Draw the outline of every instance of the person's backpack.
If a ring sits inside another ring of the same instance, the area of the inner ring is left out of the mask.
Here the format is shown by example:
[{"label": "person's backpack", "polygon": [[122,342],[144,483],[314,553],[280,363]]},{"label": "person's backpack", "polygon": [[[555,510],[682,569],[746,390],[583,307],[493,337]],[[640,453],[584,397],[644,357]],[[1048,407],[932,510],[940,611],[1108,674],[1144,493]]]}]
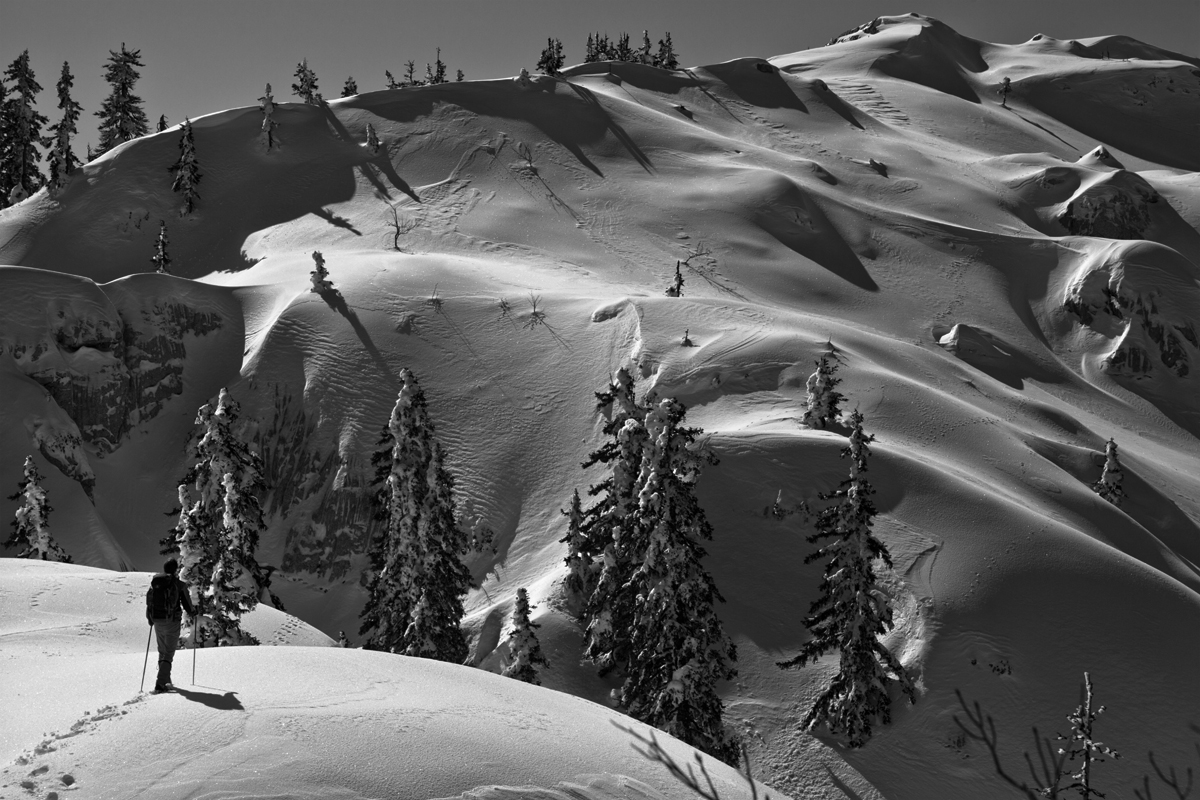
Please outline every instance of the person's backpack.
[{"label": "person's backpack", "polygon": [[153,619],[167,619],[172,618],[179,607],[179,600],[178,583],[174,576],[165,574],[155,576],[152,580],[150,591],[147,599],[149,616]]}]

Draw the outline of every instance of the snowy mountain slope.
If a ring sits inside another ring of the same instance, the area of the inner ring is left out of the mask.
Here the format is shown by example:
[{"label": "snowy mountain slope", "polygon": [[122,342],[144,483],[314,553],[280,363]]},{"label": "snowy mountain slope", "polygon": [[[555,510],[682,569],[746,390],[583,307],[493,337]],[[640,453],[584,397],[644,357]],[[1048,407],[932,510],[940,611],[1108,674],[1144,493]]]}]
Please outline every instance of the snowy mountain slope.
[{"label": "snowy mountain slope", "polygon": [[[150,575],[8,559],[0,563],[0,639],[3,643],[5,713],[0,725],[0,798],[74,794],[89,797],[281,797],[523,797],[652,800],[693,797],[663,764],[642,756],[653,730],[595,704],[469,668],[332,646],[332,640],[293,617],[262,607],[248,615],[245,626],[270,646],[208,650],[177,654],[178,693],[158,696],[137,693],[145,626],[140,616]],[[707,758],[704,764],[722,798],[751,797],[750,785],[731,768]],[[683,765],[692,761],[691,749],[660,734],[663,755]],[[196,657],[196,684],[190,682],[192,655]]]},{"label": "snowy mountain slope", "polygon": [[[174,159],[178,129],[132,142],[89,165],[56,201],[42,194],[0,215],[0,261],[65,273],[61,293],[100,304],[127,285],[116,311],[159,306],[180,280],[126,274],[147,267],[160,217],[170,225],[174,270],[201,281],[182,304],[200,310],[220,302],[222,329],[183,337],[182,386],[149,421],[131,422],[113,449],[60,403],[61,426],[74,420],[95,479],[93,507],[79,483],[49,466],[56,529],[71,553],[102,537],[124,560],[83,549],[85,564],[153,568],[194,408],[227,383],[269,468],[271,528],[260,551],[289,610],[328,633],[357,630],[363,545],[370,526],[367,461],[405,366],[419,375],[456,475],[466,522],[493,528],[498,552],[471,565],[484,586],[468,598],[475,659],[497,669],[515,588],[528,586],[551,658],[545,685],[603,702],[611,685],[577,662],[579,636],[561,597],[563,508],[573,488],[595,481],[578,467],[599,437],[593,395],[617,366],[635,366],[641,387],[680,398],[722,459],[700,482],[700,498],[717,532],[707,561],[727,602],[721,614],[739,647],[741,676],[725,693],[763,779],[797,795],[847,782],[864,798],[1002,797],[982,745],[958,740],[956,688],[997,716],[1005,760],[1019,764],[1030,726],[1063,729],[1086,669],[1109,705],[1107,742],[1128,755],[1104,770],[1119,795],[1149,771],[1144,752],[1184,765],[1200,699],[1190,677],[1200,646],[1186,635],[1200,614],[1200,412],[1196,399],[1200,183],[1193,171],[1200,91],[1195,61],[1123,39],[993,45],[968,39],[932,19],[884,17],[832,47],[669,72],[630,64],[584,64],[555,79],[485,81],[363,94],[318,107],[279,105],[279,150],[262,148],[257,109],[225,111],[193,121],[203,179],[197,212],[181,220],[165,166]],[[765,517],[766,506],[812,499],[844,478],[843,433],[801,428],[805,380],[816,357],[831,347],[842,361],[843,390],[877,436],[871,468],[901,621],[892,641],[920,678],[921,698],[861,752],[843,754],[793,729],[822,672],[780,673],[773,664],[804,641],[800,619],[818,584],[802,519]],[[1119,442],[1130,500],[1118,510],[1091,492],[1108,437]],[[5,453],[29,448],[28,409],[5,412]],[[337,295],[308,292],[312,250],[323,252]],[[684,297],[662,296],[681,259]],[[47,272],[1,269],[15,287]],[[0,483],[16,484],[20,461],[0,463]],[[101,386],[102,370],[76,368],[81,384]],[[385,144],[378,154],[364,147],[369,122]],[[1004,109],[995,90],[1004,76],[1013,81]]]}]

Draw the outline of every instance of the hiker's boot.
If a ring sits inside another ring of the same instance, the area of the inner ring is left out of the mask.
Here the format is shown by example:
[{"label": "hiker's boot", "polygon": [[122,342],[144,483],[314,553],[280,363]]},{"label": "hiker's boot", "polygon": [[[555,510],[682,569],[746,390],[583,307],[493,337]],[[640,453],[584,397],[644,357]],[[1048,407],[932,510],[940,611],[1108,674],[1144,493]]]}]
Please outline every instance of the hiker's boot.
[{"label": "hiker's boot", "polygon": [[155,687],[155,692],[168,691],[171,687],[171,661],[160,660],[158,672]]}]

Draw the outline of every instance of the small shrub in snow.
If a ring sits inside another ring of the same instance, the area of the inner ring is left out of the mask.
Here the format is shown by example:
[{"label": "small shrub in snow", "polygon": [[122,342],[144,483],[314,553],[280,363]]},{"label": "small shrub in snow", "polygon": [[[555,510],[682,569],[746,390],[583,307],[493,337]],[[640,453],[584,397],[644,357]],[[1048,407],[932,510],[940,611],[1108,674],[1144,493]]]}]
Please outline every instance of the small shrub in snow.
[{"label": "small shrub in snow", "polygon": [[547,75],[553,76],[558,74],[564,63],[564,59],[562,42],[556,38],[548,38],[546,47],[541,53],[536,68],[540,72]]},{"label": "small shrub in snow", "polygon": [[[1042,793],[1048,796],[1057,796],[1058,792],[1076,791],[1083,800],[1106,797],[1104,793],[1092,787],[1092,766],[1105,760],[1102,756],[1108,756],[1114,759],[1120,758],[1119,753],[1093,738],[1093,727],[1097,718],[1105,710],[1105,706],[1094,707],[1093,702],[1093,688],[1089,673],[1084,672],[1085,689],[1083,702],[1067,717],[1071,725],[1071,734],[1058,736],[1058,740],[1066,742],[1068,746],[1059,748],[1059,753],[1065,756],[1064,771],[1058,778],[1067,778],[1070,782],[1064,788],[1057,785],[1043,789]],[[1076,772],[1066,772],[1075,761],[1079,762]]]},{"label": "small shrub in snow", "polygon": [[273,130],[278,126],[273,117],[275,107],[270,84],[268,83],[265,88],[264,95],[258,99],[264,115],[260,131],[260,138],[268,151],[275,143]]},{"label": "small shrub in snow", "polygon": [[192,126],[186,117],[179,145],[180,153],[178,160],[167,169],[174,173],[173,190],[182,194],[184,206],[180,216],[190,214],[194,209],[194,205],[199,196],[196,188],[202,177],[197,164]]},{"label": "small shrub in snow", "polygon": [[19,483],[18,491],[8,498],[12,500],[21,499],[12,524],[14,531],[4,543],[5,548],[19,547],[17,557],[71,563],[72,559],[57,543],[50,532],[48,518],[52,508],[49,504],[46,490],[41,485],[41,477],[30,455],[24,461],[24,480]]},{"label": "small shrub in snow", "polygon": [[914,684],[897,659],[877,638],[893,627],[893,615],[889,600],[875,575],[875,559],[890,567],[891,561],[887,548],[871,531],[876,510],[869,496],[875,492],[865,476],[870,442],[875,438],[864,433],[862,414],[856,410],[851,415],[849,444],[841,453],[851,459],[850,476],[835,491],[821,494],[820,499],[835,501],[817,514],[816,531],[807,538],[810,543],[826,542],[804,561],[826,560],[819,594],[803,622],[812,637],[794,658],[778,663],[781,668],[800,667],[818,660],[824,653],[835,652],[840,656],[838,673],[803,718],[801,728],[808,730],[824,724],[834,736],[844,737],[849,747],[861,747],[869,740],[875,718],[890,723],[889,683],[893,675],[910,701],[915,702]]},{"label": "small shrub in snow", "polygon": [[160,231],[156,243],[156,251],[151,260],[155,267],[157,273],[166,274],[170,274],[169,269],[171,262],[167,249],[169,242],[165,221],[160,220]]},{"label": "small shrub in snow", "polygon": [[300,97],[305,104],[314,105],[320,105],[324,99],[318,91],[317,79],[312,69],[308,67],[306,58],[298,64],[294,75],[298,81],[291,86],[293,94]]},{"label": "small shrub in snow", "polygon": [[[262,567],[256,560],[257,541],[265,526],[258,496],[264,489],[261,460],[234,431],[240,407],[223,387],[215,404],[204,404],[198,411],[189,456],[195,461],[179,485],[179,521],[163,541],[164,552],[179,551],[179,577],[197,591],[199,620],[197,638],[198,646],[257,644],[256,638],[240,629],[240,616],[255,608],[263,591],[269,592],[271,569]],[[281,607],[276,597],[271,595],[274,605]]]},{"label": "small shrub in snow", "polygon": [[535,630],[541,626],[530,620],[531,607],[528,600],[527,589],[518,587],[512,619],[512,630],[509,636],[509,645],[510,661],[502,670],[501,675],[537,685],[541,685],[536,666],[548,666],[548,662],[542,653]]},{"label": "small shrub in snow", "polygon": [[665,295],[669,297],[681,297],[684,280],[681,274],[680,266],[680,261],[677,259],[674,276],[671,284],[665,289]]},{"label": "small shrub in snow", "polygon": [[82,106],[71,98],[70,93],[73,83],[73,77],[70,72],[68,63],[64,61],[60,78],[56,86],[58,97],[58,107],[63,113],[62,119],[48,129],[54,134],[51,140],[52,148],[48,156],[49,182],[51,194],[56,193],[64,187],[68,178],[78,167],[80,163],[71,148],[71,141],[77,132],[77,125]]},{"label": "small shrub in snow", "polygon": [[3,79],[14,82],[13,96],[3,100],[0,110],[0,145],[0,187],[5,191],[1,200],[14,205],[39,190],[45,181],[37,165],[41,158],[37,146],[42,143],[41,129],[49,120],[36,109],[36,95],[43,89],[37,82],[29,60],[29,53],[26,49],[4,70]]},{"label": "small shrub in snow", "polygon": [[123,42],[119,52],[111,51],[103,76],[111,87],[111,91],[96,114],[101,120],[99,128],[99,148],[96,155],[101,155],[122,143],[147,134],[149,130],[148,120],[143,109],[141,98],[132,93],[133,87],[140,75],[134,68],[144,66],[140,61],[140,50],[129,51]]},{"label": "small shrub in snow", "polygon": [[467,642],[459,624],[464,612],[462,600],[472,581],[462,558],[469,550],[468,538],[456,523],[452,479],[444,465],[444,456],[427,409],[424,394],[411,370],[401,371],[402,387],[373,459],[376,470],[376,510],[383,525],[367,544],[371,567],[366,579],[368,598],[360,617],[367,648],[461,664],[468,656]]},{"label": "small shrub in snow", "polygon": [[1111,437],[1106,446],[1105,457],[1105,463],[1101,477],[1090,487],[1103,498],[1115,506],[1120,507],[1126,495],[1122,486],[1123,478],[1123,472],[1118,457],[1117,446]]},{"label": "small shrub in snow", "polygon": [[328,278],[328,273],[325,267],[325,262],[321,251],[315,251],[311,254],[315,264],[314,268],[310,273],[311,287],[310,291],[318,294],[332,290],[332,283]]},{"label": "small shrub in snow", "polygon": [[816,371],[808,378],[806,386],[807,390],[806,407],[802,422],[810,428],[823,429],[837,422],[840,415],[839,404],[846,398],[835,389],[842,380],[836,376],[838,365],[836,357],[825,354],[816,363]]},{"label": "small shrub in snow", "polygon": [[1001,106],[1007,109],[1006,100],[1007,102],[1007,97],[1011,91],[1011,79],[1007,77],[1004,77],[997,92],[1002,98]]}]

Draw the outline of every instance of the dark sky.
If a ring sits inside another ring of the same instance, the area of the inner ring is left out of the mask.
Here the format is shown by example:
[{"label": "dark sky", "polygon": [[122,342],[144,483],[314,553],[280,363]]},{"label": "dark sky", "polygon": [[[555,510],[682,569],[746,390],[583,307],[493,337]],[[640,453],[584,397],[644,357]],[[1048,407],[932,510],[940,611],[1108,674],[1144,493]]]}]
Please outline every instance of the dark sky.
[{"label": "dark sky", "polygon": [[563,40],[567,64],[579,63],[588,31],[630,32],[636,40],[646,28],[654,42],[669,30],[684,65],[701,65],[746,56],[771,56],[823,45],[834,35],[878,16],[917,12],[936,17],[967,36],[1000,43],[1019,43],[1038,33],[1065,39],[1121,33],[1173,51],[1200,55],[1200,0],[925,0],[911,6],[894,6],[875,0],[743,0],[734,3],[705,0],[613,0],[567,1],[427,0],[418,3],[395,0],[190,0],[0,0],[0,61],[5,67],[26,48],[43,91],[40,106],[53,123],[56,119],[54,88],[64,59],[75,74],[75,98],[84,104],[81,139],[96,142],[96,111],[107,89],[100,76],[108,51],[124,44],[140,50],[144,67],[136,89],[153,124],[162,113],[172,122],[232,107],[254,105],[269,81],[278,100],[289,100],[296,63],[307,57],[325,97],[337,97],[347,76],[354,75],[360,91],[385,88],[384,69],[400,77],[405,60],[416,60],[420,74],[440,46],[451,75],[462,68],[468,80],[515,75],[523,66],[532,71],[548,36]]}]

